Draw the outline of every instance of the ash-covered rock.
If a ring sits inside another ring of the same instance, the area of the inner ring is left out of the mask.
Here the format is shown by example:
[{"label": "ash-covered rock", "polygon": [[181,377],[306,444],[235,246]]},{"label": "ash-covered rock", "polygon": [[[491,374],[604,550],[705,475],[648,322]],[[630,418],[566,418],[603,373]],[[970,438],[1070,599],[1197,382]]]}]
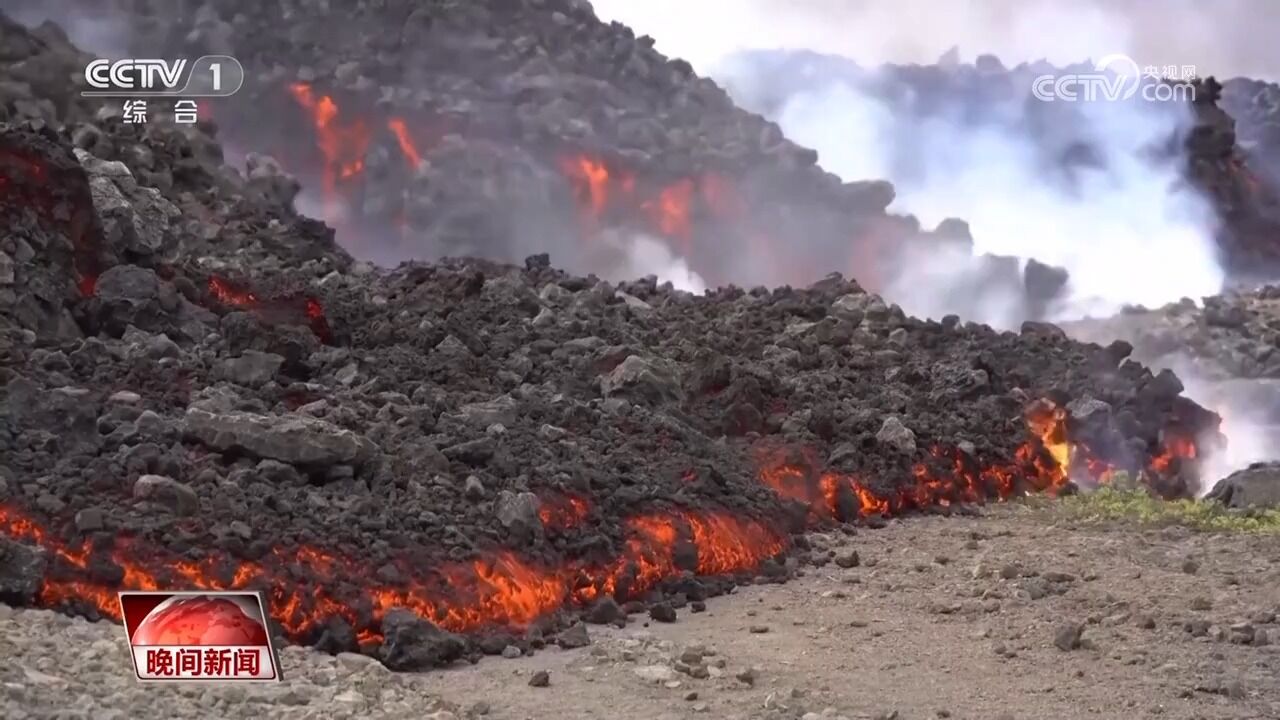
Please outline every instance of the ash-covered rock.
[{"label": "ash-covered rock", "polygon": [[1205,498],[1220,502],[1230,508],[1243,509],[1252,508],[1280,508],[1280,463],[1255,463],[1245,469],[1236,472],[1219,481]]}]

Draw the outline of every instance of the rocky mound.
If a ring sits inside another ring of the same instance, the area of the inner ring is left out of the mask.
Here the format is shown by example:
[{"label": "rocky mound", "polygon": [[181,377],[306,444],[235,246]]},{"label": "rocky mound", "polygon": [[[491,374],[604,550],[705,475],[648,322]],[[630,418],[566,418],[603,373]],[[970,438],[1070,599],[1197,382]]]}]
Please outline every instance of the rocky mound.
[{"label": "rocky mound", "polygon": [[[953,221],[925,233],[914,218],[887,214],[895,189],[882,180],[842,181],[819,167],[817,153],[786,140],[776,124],[737,108],[719,86],[653,50],[653,40],[596,18],[588,3],[577,0],[531,0],[524,2],[250,3],[82,3],[79,13],[129,22],[129,52],[175,57],[217,52],[237,56],[250,73],[240,94],[208,104],[223,131],[236,145],[272,153],[260,175],[279,167],[312,183],[315,211],[341,230],[342,241],[357,257],[388,265],[404,260],[466,255],[511,262],[548,250],[571,271],[615,280],[687,266],[698,276],[687,286],[808,284],[834,270],[857,276],[873,290],[916,263],[919,255],[946,250],[971,259],[973,243],[964,224]],[[72,95],[65,48],[47,43],[58,59],[19,59],[24,86],[7,89],[10,117],[76,123],[88,118]],[[1066,283],[1060,272],[1023,272],[1014,258],[976,259],[968,291],[1024,297],[1023,317],[1033,317]],[[100,157],[129,161],[102,149]]]},{"label": "rocky mound", "polygon": [[1123,338],[1134,345],[1136,357],[1154,366],[1175,368],[1210,385],[1211,395],[1220,397],[1225,405],[1240,409],[1266,423],[1280,425],[1280,303],[1280,288],[1265,287],[1255,291],[1227,293],[1221,296],[1203,298],[1200,307],[1191,298],[1157,309],[1131,308],[1112,318],[1087,320],[1064,324],[1065,330],[1082,339]]},{"label": "rocky mound", "polygon": [[[829,562],[798,533],[816,523],[868,522],[908,511],[950,511],[967,503],[1106,481],[1120,470],[1141,478],[1161,496],[1185,496],[1197,488],[1197,442],[1213,435],[1218,418],[1183,397],[1178,379],[1127,359],[1131,346],[1078,344],[1053,326],[1028,323],[1016,334],[946,319],[924,322],[836,274],[801,290],[724,288],[698,297],[650,277],[615,284],[553,269],[547,255],[531,255],[521,267],[470,258],[377,271],[335,246],[332,231],[290,209],[291,184],[264,162],[246,176],[223,167],[213,125],[180,129],[160,118],[142,128],[104,118],[0,124],[0,221],[13,230],[0,241],[0,451],[6,459],[0,479],[0,599],[111,616],[118,588],[249,587],[263,589],[281,634],[329,650],[360,649],[397,668],[418,668],[515,646],[535,647],[574,618],[625,623],[625,612],[645,609],[660,622],[741,580],[784,580],[802,561]],[[31,65],[64,42],[47,28],[15,45]]]},{"label": "rocky mound", "polygon": [[[959,322],[919,322],[836,275],[806,290],[720,291],[699,298],[647,279],[616,286],[552,270],[545,255],[516,268],[465,259],[377,274],[357,265],[315,277],[312,238],[281,234],[278,261],[235,277],[204,272],[223,262],[218,243],[190,243],[180,222],[160,234],[185,248],[181,264],[128,249],[138,236],[108,231],[114,222],[136,230],[173,213],[125,169],[72,150],[68,136],[7,126],[0,140],[6,181],[2,215],[22,231],[3,250],[27,259],[5,276],[14,308],[40,308],[40,313],[5,312],[8,343],[2,409],[7,532],[47,550],[7,565],[6,598],[111,612],[110,591],[121,586],[254,584],[268,589],[283,633],[330,649],[365,648],[399,659],[398,638],[430,638],[433,652],[398,666],[441,662],[471,649],[502,648],[512,638],[494,629],[526,626],[565,606],[591,606],[594,618],[618,619],[615,600],[684,604],[724,587],[692,578],[748,572],[783,578],[788,571],[774,559],[809,522],[870,518],[1043,488],[1115,469],[1141,473],[1164,495],[1186,494],[1196,482],[1194,463],[1180,461],[1178,441],[1210,430],[1216,418],[1181,397],[1177,379],[1126,360],[1127,345],[1080,345],[1051,326],[1028,325],[1020,335]],[[75,232],[96,248],[96,281],[86,288]],[[417,617],[469,636],[476,645],[420,627]]]},{"label": "rocky mound", "polygon": [[1280,463],[1256,463],[1221,480],[1214,486],[1206,497],[1220,502],[1231,508],[1241,509],[1256,508],[1280,508]]}]

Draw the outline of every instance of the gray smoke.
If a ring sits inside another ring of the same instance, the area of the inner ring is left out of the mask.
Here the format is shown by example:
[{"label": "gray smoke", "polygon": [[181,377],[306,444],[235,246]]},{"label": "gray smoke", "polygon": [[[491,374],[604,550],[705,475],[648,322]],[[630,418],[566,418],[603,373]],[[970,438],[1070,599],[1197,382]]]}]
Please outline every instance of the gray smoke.
[{"label": "gray smoke", "polygon": [[703,0],[695,3],[672,0],[595,0],[593,6],[602,19],[619,21],[654,37],[659,51],[688,60],[700,71],[709,71],[719,60],[739,51],[766,48],[804,48],[851,58],[862,63],[930,63],[954,46],[967,53],[993,53],[1013,64],[1045,59],[1057,65],[1124,52],[1144,65],[1195,65],[1200,76],[1247,76],[1268,79],[1280,78],[1280,57],[1274,51],[1274,29],[1280,26],[1280,5],[1268,0],[1165,0],[1157,3],[1140,0],[860,0]]}]

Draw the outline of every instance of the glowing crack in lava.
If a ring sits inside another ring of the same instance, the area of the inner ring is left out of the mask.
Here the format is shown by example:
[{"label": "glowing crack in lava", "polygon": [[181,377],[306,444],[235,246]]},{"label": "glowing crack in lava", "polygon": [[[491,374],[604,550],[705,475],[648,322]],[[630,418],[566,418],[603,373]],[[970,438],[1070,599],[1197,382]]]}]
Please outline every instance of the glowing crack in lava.
[{"label": "glowing crack in lava", "polygon": [[[96,549],[87,542],[74,545],[57,540],[32,518],[15,509],[0,507],[0,533],[45,548],[51,560],[36,600],[39,605],[93,608],[102,616],[120,620],[115,593],[118,589],[264,589],[270,614],[289,637],[304,641],[315,636],[331,618],[344,618],[365,642],[379,642],[379,620],[392,608],[406,608],[448,630],[466,633],[489,627],[521,628],[569,604],[585,604],[610,595],[622,600],[637,597],[684,570],[721,575],[749,572],[787,546],[784,537],[757,521],[715,512],[674,511],[633,517],[624,522],[626,539],[618,556],[607,563],[581,559],[550,569],[505,549],[474,561],[449,563],[426,569],[406,557],[399,563],[408,580],[393,588],[376,578],[366,562],[312,547],[279,548],[258,562],[237,560],[225,554],[214,554],[198,562],[173,558],[162,549],[142,545],[130,538],[119,538],[110,549]],[[119,583],[99,581],[104,563],[118,568]]]},{"label": "glowing crack in lava", "polygon": [[[568,185],[576,207],[581,238],[589,242],[608,229],[633,230],[665,240],[669,250],[712,285],[744,282],[743,271],[751,275],[767,267],[766,275],[754,275],[754,279],[771,285],[804,284],[827,274],[833,269],[847,270],[860,279],[875,276],[876,255],[865,251],[868,243],[861,237],[872,229],[851,230],[847,267],[832,269],[829,255],[811,254],[803,246],[778,242],[769,228],[767,215],[754,214],[735,181],[723,172],[708,170],[691,176],[670,178],[638,177],[637,172],[594,154],[572,153],[560,155],[555,165]],[[743,255],[757,261],[750,264],[757,269],[733,269],[725,264],[724,238],[737,238],[745,245]],[[895,247],[902,231],[885,230],[887,248]]]},{"label": "glowing crack in lava", "polygon": [[[248,589],[265,591],[270,615],[290,638],[312,643],[336,617],[346,621],[362,645],[380,642],[380,621],[390,609],[405,608],[449,631],[468,633],[491,628],[522,628],[567,606],[586,606],[608,596],[621,601],[635,598],[682,574],[729,575],[754,572],[788,548],[789,536],[774,524],[723,511],[655,510],[622,519],[621,542],[612,558],[570,558],[551,568],[508,549],[494,550],[479,558],[425,567],[411,549],[390,561],[405,580],[393,586],[379,578],[367,560],[311,546],[277,548],[257,561],[240,560],[217,551],[196,562],[128,537],[115,537],[107,548],[61,541],[27,513],[0,506],[0,534],[44,548],[49,564],[34,602],[44,607],[93,608],[102,616],[119,619],[116,589]],[[808,507],[811,522],[846,521],[1005,498],[1030,491],[1058,492],[1067,487],[1067,469],[1058,465],[1057,458],[1087,458],[1087,450],[1072,444],[1066,433],[1067,414],[1051,404],[1039,404],[1027,417],[1032,439],[1017,449],[1012,461],[981,466],[968,453],[939,446],[929,449],[928,460],[914,465],[908,482],[881,486],[851,474],[822,469],[811,451],[791,446],[759,450],[759,479],[779,495]],[[587,500],[566,495],[544,498],[540,516],[548,532],[580,525],[593,511]],[[1180,458],[1195,457],[1195,445],[1169,435],[1164,438],[1164,452],[1151,461],[1152,469],[1173,468]]]},{"label": "glowing crack in lava", "polygon": [[703,216],[722,221],[738,221],[741,217],[745,206],[732,184],[724,176],[714,173],[677,179],[663,184],[641,186],[632,172],[612,166],[600,157],[580,154],[563,156],[558,162],[559,170],[573,189],[585,227],[592,231],[611,222],[638,222],[647,231],[681,242],[687,252],[694,221]]},{"label": "glowing crack in lava", "polygon": [[552,497],[542,498],[539,510],[539,516],[542,523],[547,529],[567,529],[579,526],[585,521],[590,512],[591,507],[588,501],[579,497],[566,495],[561,497]]},{"label": "glowing crack in lava", "polygon": [[258,319],[266,324],[285,323],[305,325],[324,343],[332,343],[333,334],[322,304],[315,298],[303,295],[294,295],[264,299],[254,292],[220,276],[210,276],[207,282],[208,295],[215,302],[227,307],[254,313]]},{"label": "glowing crack in lava", "polygon": [[[323,160],[322,183],[325,217],[332,222],[339,216],[340,185],[358,177],[365,170],[365,159],[374,136],[369,122],[359,116],[353,120],[342,117],[339,106],[332,96],[318,93],[309,84],[300,82],[289,85],[289,91],[294,99],[310,116],[315,132],[315,141]],[[391,117],[384,120],[386,126],[411,171],[422,163],[423,155],[413,137],[405,118]]]}]

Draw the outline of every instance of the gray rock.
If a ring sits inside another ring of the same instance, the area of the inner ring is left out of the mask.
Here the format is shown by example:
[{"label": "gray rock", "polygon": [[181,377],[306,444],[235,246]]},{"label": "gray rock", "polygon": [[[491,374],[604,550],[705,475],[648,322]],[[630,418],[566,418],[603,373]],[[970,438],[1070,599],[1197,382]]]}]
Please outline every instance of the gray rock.
[{"label": "gray rock", "polygon": [[462,420],[472,425],[485,428],[497,424],[509,427],[515,424],[518,418],[518,402],[513,398],[505,395],[492,400],[464,405],[459,410],[459,414]]},{"label": "gray rock", "polygon": [[540,501],[535,494],[528,492],[514,493],[504,489],[499,495],[495,508],[495,514],[500,523],[509,530],[518,531],[533,531],[541,528],[541,520],[539,515]]},{"label": "gray rock", "polygon": [[280,355],[252,350],[245,350],[239,357],[222,360],[216,367],[215,376],[248,387],[257,388],[274,378],[285,360]]},{"label": "gray rock", "polygon": [[193,406],[188,409],[185,418],[185,434],[209,447],[222,451],[246,452],[261,458],[268,458],[303,466],[347,464],[358,467],[370,459],[376,450],[372,442],[360,435],[322,420],[303,415],[273,416],[237,411],[215,413]]},{"label": "gray rock", "polygon": [[46,564],[44,553],[39,549],[0,537],[0,602],[21,606],[33,604],[42,585]]},{"label": "gray rock", "polygon": [[1055,646],[1062,651],[1066,652],[1080,648],[1084,626],[1079,623],[1065,623],[1056,628],[1053,641]]},{"label": "gray rock", "polygon": [[881,428],[876,435],[876,441],[892,446],[904,454],[913,454],[916,450],[916,438],[914,432],[905,426],[897,416],[889,416],[883,423]]},{"label": "gray rock", "polygon": [[588,633],[587,628],[583,623],[579,622],[560,632],[556,638],[556,644],[563,649],[572,649],[584,647],[592,643]]},{"label": "gray rock", "polygon": [[133,488],[133,498],[161,504],[177,515],[192,515],[199,509],[199,499],[190,487],[167,476],[149,474],[140,476],[135,482]]},{"label": "gray rock", "polygon": [[663,363],[631,354],[601,380],[601,389],[605,396],[625,396],[633,400],[644,400],[655,403],[670,401],[677,402],[684,399],[677,373]]},{"label": "gray rock", "polygon": [[1280,508],[1280,462],[1254,463],[1245,469],[1237,471],[1219,481],[1207,495],[1206,499],[1217,501],[1230,508],[1246,508],[1253,506],[1260,508]]},{"label": "gray rock", "polygon": [[474,475],[469,475],[464,482],[464,497],[474,502],[484,499],[485,494],[485,489],[483,484],[479,478]]},{"label": "gray rock", "polygon": [[1087,397],[1071,401],[1066,405],[1066,409],[1075,420],[1087,421],[1092,417],[1099,414],[1109,417],[1112,409],[1108,403],[1092,398]]},{"label": "gray rock", "polygon": [[379,649],[379,656],[388,669],[410,671],[427,669],[447,664],[461,657],[466,649],[465,642],[458,636],[443,630],[408,610],[398,608],[388,611],[382,620],[381,627],[384,639]]},{"label": "gray rock", "polygon": [[74,523],[78,532],[87,533],[95,532],[104,528],[105,524],[105,519],[103,511],[97,507],[88,507],[77,512],[74,518]]}]

